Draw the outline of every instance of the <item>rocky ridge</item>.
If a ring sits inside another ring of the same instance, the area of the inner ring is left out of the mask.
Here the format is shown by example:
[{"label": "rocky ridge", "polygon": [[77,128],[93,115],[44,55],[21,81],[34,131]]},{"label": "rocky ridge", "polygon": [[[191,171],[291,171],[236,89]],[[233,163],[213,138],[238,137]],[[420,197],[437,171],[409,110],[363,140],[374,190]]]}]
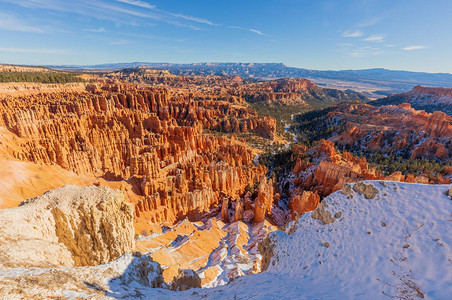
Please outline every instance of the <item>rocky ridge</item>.
[{"label": "rocky ridge", "polygon": [[410,92],[392,95],[385,98],[380,99],[376,101],[372,101],[371,104],[376,106],[387,105],[397,105],[403,103],[409,103],[417,110],[424,110],[427,112],[432,113],[435,111],[441,111],[451,116],[452,114],[452,88],[433,87],[415,86]]},{"label": "rocky ridge", "polygon": [[345,130],[331,138],[335,143],[348,149],[356,150],[363,148],[371,152],[378,151],[400,153],[411,158],[431,158],[446,161],[452,158],[452,118],[443,112],[437,111],[430,113],[413,109],[410,104],[404,104],[376,107],[361,104],[361,105],[338,106],[335,110],[328,113],[328,121],[332,124],[340,123],[345,125]]},{"label": "rocky ridge", "polygon": [[263,103],[273,105],[307,105],[306,100],[321,102],[328,102],[335,103],[350,100],[368,100],[364,96],[358,93],[338,90],[321,88],[307,79],[299,78],[282,79],[262,81],[247,78],[247,80],[238,76],[228,76],[210,75],[206,76],[196,75],[181,76],[173,75],[164,70],[157,70],[141,68],[137,69],[127,69],[105,75],[110,79],[118,81],[124,81],[142,84],[149,84],[159,86],[166,86],[192,95],[196,99],[211,100],[213,99],[226,101],[234,103]]},{"label": "rocky ridge", "polygon": [[39,94],[44,93],[51,93],[74,92],[84,92],[87,86],[83,83],[76,83],[54,84],[33,83],[27,82],[17,82],[15,83],[0,83],[0,97],[15,96],[23,96]]},{"label": "rocky ridge", "polygon": [[294,78],[292,79],[281,79],[248,84],[249,85],[244,86],[240,92],[240,96],[250,102],[265,102],[271,104],[281,104],[285,105],[306,104],[306,101],[315,101],[323,103],[337,103],[343,101],[355,100],[362,101],[368,100],[364,96],[358,93],[322,88],[307,79],[299,78]]}]

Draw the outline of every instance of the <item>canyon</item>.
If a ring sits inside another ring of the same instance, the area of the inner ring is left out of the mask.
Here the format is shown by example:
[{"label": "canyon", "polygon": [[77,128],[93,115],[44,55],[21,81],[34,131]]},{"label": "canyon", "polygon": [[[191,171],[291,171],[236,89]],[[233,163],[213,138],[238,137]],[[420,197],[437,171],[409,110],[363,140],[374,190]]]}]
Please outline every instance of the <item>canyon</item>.
[{"label": "canyon", "polygon": [[[87,74],[84,82],[57,84],[29,83],[1,83],[0,91],[0,234],[8,243],[1,245],[0,268],[0,280],[0,294],[19,282],[9,272],[17,272],[24,289],[37,289],[32,279],[41,275],[51,281],[54,273],[70,278],[89,273],[92,287],[72,279],[79,292],[87,295],[112,296],[112,286],[123,292],[131,282],[138,282],[140,286],[179,290],[190,288],[212,288],[227,284],[244,275],[258,274],[266,268],[269,259],[263,246],[268,235],[286,228],[311,211],[320,219],[330,223],[333,217],[323,216],[323,202],[332,194],[342,190],[350,196],[350,185],[363,180],[394,181],[429,184],[450,182],[451,173],[432,176],[396,172],[384,174],[354,152],[356,146],[367,151],[406,152],[413,158],[434,158],[447,164],[451,158],[452,127],[450,116],[440,111],[429,113],[411,108],[410,103],[377,107],[362,102],[369,100],[359,93],[325,89],[306,79],[298,78],[263,81],[235,76],[174,75],[165,70],[129,69],[99,75]],[[313,110],[317,105],[328,108],[322,121],[336,128],[333,136],[307,144],[297,143],[297,116],[293,118],[294,143],[287,140],[293,137],[282,134],[280,108]],[[42,268],[29,276],[19,273],[19,268]],[[29,241],[39,244],[40,252],[33,252]],[[267,115],[257,111],[261,105],[271,109]]]},{"label": "canyon", "polygon": [[[264,238],[271,228],[265,218],[270,213],[274,195],[272,181],[266,182],[266,167],[255,163],[254,159],[257,149],[250,148],[243,140],[232,137],[220,137],[226,133],[249,133],[270,141],[275,138],[275,120],[270,117],[261,117],[247,107],[220,100],[194,100],[188,95],[182,95],[169,89],[114,82],[108,79],[86,84],[83,91],[67,90],[63,84],[55,91],[55,85],[45,85],[26,94],[5,92],[1,99],[1,130],[0,153],[4,168],[0,173],[3,177],[0,207],[14,208],[25,199],[38,196],[50,189],[69,184],[104,186],[118,189],[132,207],[134,234],[139,238],[133,248],[146,252],[154,252],[153,257],[166,266],[163,278],[170,283],[182,265],[201,272],[203,286],[224,284],[235,277],[258,272],[260,268],[260,256],[257,251],[257,243]],[[242,250],[224,256],[222,248],[216,249],[219,243]],[[239,261],[249,261],[244,269],[228,269]],[[167,249],[179,254],[168,256],[162,248],[166,241]],[[228,225],[232,222],[239,224],[236,230]],[[266,225],[254,226],[254,220]],[[178,239],[187,240],[180,245]]]},{"label": "canyon", "polygon": [[107,85],[97,90],[96,86],[87,86],[87,91],[80,93],[70,93],[66,92],[2,99],[1,104],[2,117],[0,125],[12,133],[16,143],[1,142],[2,152],[13,159],[47,165],[56,165],[80,175],[93,175],[109,180],[128,180],[136,193],[143,198],[136,202],[136,217],[145,216],[152,221],[175,221],[179,217],[208,211],[211,206],[218,205],[221,197],[237,197],[246,186],[255,184],[260,176],[266,173],[265,167],[253,165],[252,151],[241,142],[201,133],[205,129],[229,132],[251,132],[269,139],[273,138],[275,130],[274,120],[267,117],[259,117],[251,110],[241,107],[235,107],[230,103],[207,101],[199,102],[191,101],[186,97],[170,96],[169,92],[161,89],[150,89],[136,90],[134,86]]}]

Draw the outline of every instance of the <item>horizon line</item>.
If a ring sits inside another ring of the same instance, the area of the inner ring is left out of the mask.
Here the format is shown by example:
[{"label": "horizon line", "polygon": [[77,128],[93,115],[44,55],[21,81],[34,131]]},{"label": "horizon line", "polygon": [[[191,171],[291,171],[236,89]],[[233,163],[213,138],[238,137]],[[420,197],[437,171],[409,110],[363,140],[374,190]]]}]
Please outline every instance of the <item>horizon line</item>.
[{"label": "horizon line", "polygon": [[[400,69],[391,69],[383,67],[379,67],[359,69],[315,69],[303,67],[293,67],[281,62],[236,62],[232,61],[226,62],[216,62],[212,61],[198,62],[183,63],[161,62],[132,61],[134,62],[116,62],[108,63],[86,64],[20,64],[12,63],[0,62],[0,65],[20,66],[27,67],[64,68],[79,68],[77,69],[90,68],[88,67],[94,68],[105,65],[118,65],[133,64],[152,65],[175,65],[218,64],[243,64],[248,65],[252,64],[259,65],[282,65],[288,68],[292,68],[305,70],[312,71],[340,72],[345,71],[356,71],[377,70],[396,71],[415,73],[438,74],[443,74],[452,75],[452,72],[437,72],[415,71]],[[115,67],[110,69],[116,69]]]}]

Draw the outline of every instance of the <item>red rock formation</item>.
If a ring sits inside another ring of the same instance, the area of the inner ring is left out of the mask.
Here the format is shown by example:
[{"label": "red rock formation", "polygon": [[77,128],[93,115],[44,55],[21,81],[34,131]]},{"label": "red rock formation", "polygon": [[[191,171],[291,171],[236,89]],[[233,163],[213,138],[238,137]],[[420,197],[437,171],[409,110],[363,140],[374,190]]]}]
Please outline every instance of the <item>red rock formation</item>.
[{"label": "red rock formation", "polygon": [[266,215],[270,215],[273,202],[274,198],[273,179],[267,180],[266,176],[261,176],[260,183],[258,189],[258,195],[255,201],[254,216],[254,222],[259,223],[265,220]]},{"label": "red rock formation", "polygon": [[[254,185],[266,171],[265,166],[254,165],[251,150],[231,139],[225,139],[201,133],[203,129],[232,132],[248,131],[270,138],[275,135],[275,120],[271,118],[261,118],[250,109],[221,101],[195,101],[183,94],[173,94],[166,89],[158,88],[143,88],[132,84],[116,85],[108,83],[90,85],[86,92],[74,93],[48,93],[32,95],[27,97],[5,97],[0,100],[0,126],[5,127],[17,135],[17,148],[7,150],[16,159],[43,164],[55,164],[79,174],[91,174],[111,180],[127,180],[133,184],[136,193],[141,197],[135,209],[137,216],[155,222],[172,221],[187,216],[195,217],[220,205],[220,194],[237,199],[244,191],[245,187]],[[226,116],[229,124],[222,120]]]},{"label": "red rock formation", "polygon": [[296,163],[293,172],[296,176],[293,181],[294,191],[291,198],[302,197],[302,189],[314,191],[323,197],[341,189],[345,183],[366,180],[378,179],[382,176],[375,170],[369,168],[365,158],[357,158],[347,152],[341,153],[336,151],[332,142],[327,140],[322,140],[308,150],[305,146],[295,146],[292,150],[294,157],[295,155]]},{"label": "red rock formation", "polygon": [[238,198],[240,199],[237,199],[235,208],[234,219],[235,222],[243,220],[244,206],[244,199]]},{"label": "red rock formation", "polygon": [[408,103],[418,110],[424,110],[428,112],[441,111],[447,113],[448,115],[452,115],[452,88],[431,87],[417,86],[407,93],[397,94],[391,95],[373,102],[374,105],[397,105],[403,103]]},{"label": "red rock formation", "polygon": [[302,145],[295,145],[292,150],[292,156],[295,161],[295,165],[293,169],[293,177],[289,182],[289,206],[292,216],[313,210],[317,207],[321,198],[325,197],[334,192],[342,189],[345,184],[365,180],[381,180],[422,183],[448,183],[449,179],[444,179],[439,175],[434,179],[421,175],[416,177],[410,174],[406,176],[398,171],[388,176],[384,176],[379,172],[369,167],[365,158],[354,157],[350,152],[340,152],[335,149],[333,142],[326,140],[321,140],[310,148]]},{"label": "red rock formation", "polygon": [[[385,180],[391,181],[395,181],[404,182],[406,177],[400,171],[396,171],[388,176],[386,176]],[[414,182],[414,176],[409,176],[409,181],[407,182]]]},{"label": "red rock formation", "polygon": [[389,106],[375,107],[368,105],[363,104],[359,105],[341,105],[336,107],[336,109],[328,114],[329,120],[333,122],[341,122],[345,123],[346,128],[344,132],[330,139],[339,145],[358,148],[364,147],[371,151],[380,151],[386,153],[408,152],[412,158],[431,158],[444,160],[448,160],[452,158],[452,118],[443,112],[437,111],[429,114],[424,111],[417,111],[412,108],[410,104],[401,104],[397,106]]},{"label": "red rock formation", "polygon": [[451,102],[452,100],[452,88],[434,87],[427,87],[420,85],[415,87],[414,87],[412,91],[408,93],[411,94],[423,95],[428,94],[437,95],[443,97],[451,97]]},{"label": "red rock formation", "polygon": [[227,197],[224,197],[222,202],[221,217],[222,220],[227,223],[229,220],[229,209],[228,211],[229,206],[229,202]]},{"label": "red rock formation", "polygon": [[307,190],[303,191],[301,195],[299,194],[294,194],[291,198],[289,203],[289,207],[293,216],[296,215],[300,215],[306,212],[313,211],[319,205],[320,201],[320,196],[315,192],[305,191]]}]

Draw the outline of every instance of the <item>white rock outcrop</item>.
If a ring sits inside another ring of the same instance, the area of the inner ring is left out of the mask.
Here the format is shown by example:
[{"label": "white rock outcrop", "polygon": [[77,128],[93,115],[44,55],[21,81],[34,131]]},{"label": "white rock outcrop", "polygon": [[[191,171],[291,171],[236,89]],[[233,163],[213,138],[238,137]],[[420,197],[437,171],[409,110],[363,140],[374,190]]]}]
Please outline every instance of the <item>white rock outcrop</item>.
[{"label": "white rock outcrop", "polygon": [[0,268],[25,267],[86,266],[107,263],[134,249],[133,206],[127,203],[122,192],[105,187],[90,186],[82,188],[74,186],[65,186],[50,191],[38,197],[26,200],[19,207],[0,211]]}]

